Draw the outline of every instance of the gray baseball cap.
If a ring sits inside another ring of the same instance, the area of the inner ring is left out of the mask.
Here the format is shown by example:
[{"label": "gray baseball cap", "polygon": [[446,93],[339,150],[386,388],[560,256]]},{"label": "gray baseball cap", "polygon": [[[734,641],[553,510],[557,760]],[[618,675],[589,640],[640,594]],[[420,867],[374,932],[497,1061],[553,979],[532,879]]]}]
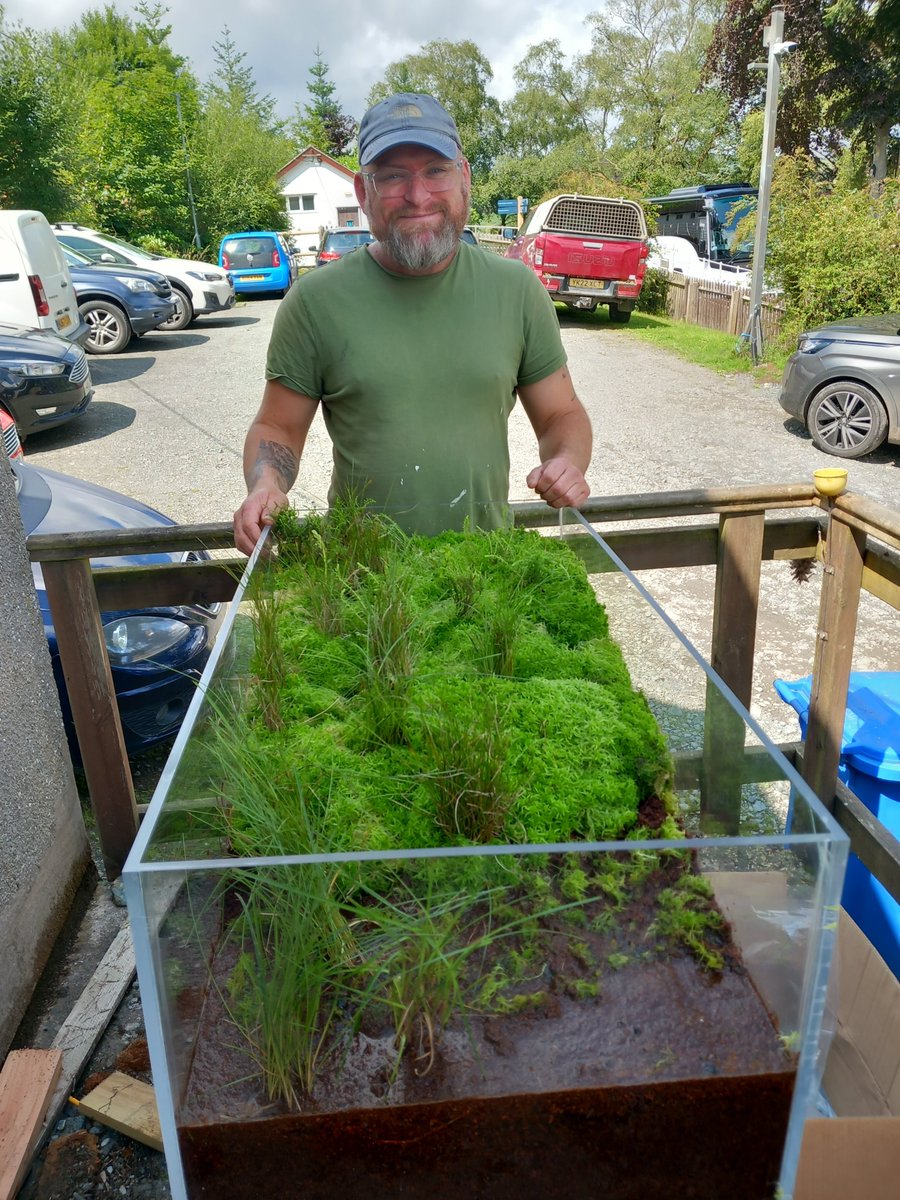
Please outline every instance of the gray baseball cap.
[{"label": "gray baseball cap", "polygon": [[412,144],[428,147],[447,159],[455,159],[461,150],[460,136],[453,119],[447,111],[434,97],[424,94],[400,93],[391,96],[372,107],[365,113],[360,124],[358,138],[359,159],[361,166],[366,166],[389,150],[399,145]]}]

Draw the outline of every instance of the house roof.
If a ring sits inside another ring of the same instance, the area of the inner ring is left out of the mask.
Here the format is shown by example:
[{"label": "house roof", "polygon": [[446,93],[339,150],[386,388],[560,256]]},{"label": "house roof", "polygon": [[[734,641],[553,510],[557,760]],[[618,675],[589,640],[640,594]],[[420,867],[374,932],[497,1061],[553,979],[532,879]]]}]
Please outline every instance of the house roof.
[{"label": "house roof", "polygon": [[305,160],[316,158],[351,180],[354,178],[354,172],[325,152],[310,144],[289,162],[279,169],[276,174],[279,178],[287,174]]}]

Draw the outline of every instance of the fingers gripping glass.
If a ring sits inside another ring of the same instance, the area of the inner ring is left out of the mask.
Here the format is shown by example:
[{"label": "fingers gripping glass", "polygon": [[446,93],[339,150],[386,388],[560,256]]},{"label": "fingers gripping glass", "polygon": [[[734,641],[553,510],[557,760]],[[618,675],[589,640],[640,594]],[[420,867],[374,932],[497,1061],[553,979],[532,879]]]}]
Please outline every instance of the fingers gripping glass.
[{"label": "fingers gripping glass", "polygon": [[458,171],[462,166],[462,159],[453,161],[449,160],[431,164],[417,171],[396,167],[387,167],[368,172],[362,172],[363,178],[370,181],[375,192],[381,198],[394,198],[405,194],[413,178],[418,177],[430,193],[439,193],[449,190],[454,184]]}]

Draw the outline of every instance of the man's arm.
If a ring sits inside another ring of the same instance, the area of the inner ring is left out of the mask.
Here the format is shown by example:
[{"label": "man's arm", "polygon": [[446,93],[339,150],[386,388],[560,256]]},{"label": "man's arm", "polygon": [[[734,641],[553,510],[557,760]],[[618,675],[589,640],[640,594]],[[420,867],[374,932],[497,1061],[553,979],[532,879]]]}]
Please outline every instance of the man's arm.
[{"label": "man's arm", "polygon": [[275,513],[288,503],[287,494],[296,479],[301,455],[319,402],[295,391],[277,380],[269,380],[266,384],[261,406],[249,430],[245,441],[243,459],[248,496],[234,515],[235,546],[248,556],[252,552],[263,526],[272,523]]},{"label": "man's arm", "polygon": [[575,392],[567,367],[563,367],[537,383],[518,387],[518,395],[536,434],[542,463],[527,475],[526,483],[553,507],[579,507],[590,494],[584,475],[591,460],[592,432],[589,418]]}]

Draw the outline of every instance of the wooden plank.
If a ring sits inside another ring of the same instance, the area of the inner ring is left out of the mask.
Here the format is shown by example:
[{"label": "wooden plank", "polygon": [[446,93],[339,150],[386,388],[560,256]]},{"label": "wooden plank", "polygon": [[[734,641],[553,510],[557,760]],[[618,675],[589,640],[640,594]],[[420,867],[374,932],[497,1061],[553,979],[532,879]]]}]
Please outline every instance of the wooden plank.
[{"label": "wooden plank", "polygon": [[804,760],[804,777],[818,797],[830,807],[833,802],[835,792],[858,611],[866,538],[864,534],[848,525],[833,512],[829,522],[821,596]]},{"label": "wooden plank", "polygon": [[819,500],[820,505],[827,510],[829,503],[833,505],[834,511],[844,522],[864,532],[872,534],[894,549],[900,550],[900,512],[893,508],[864,496],[848,491],[831,502]]},{"label": "wooden plank", "polygon": [[164,1150],[154,1090],[152,1086],[116,1070],[77,1103],[78,1111],[82,1115],[105,1125],[157,1150]]},{"label": "wooden plank", "polygon": [[0,1073],[0,1200],[13,1200],[25,1174],[39,1139],[42,1123],[61,1072],[62,1054],[57,1050],[24,1049],[10,1052]]},{"label": "wooden plank", "polygon": [[[721,515],[720,522],[710,664],[745,707],[749,708],[751,700],[764,528],[764,513]],[[742,787],[740,766],[746,733],[746,724],[712,680],[707,680],[704,728],[704,766],[700,792],[701,829],[715,826],[717,831],[737,833],[740,826]]]},{"label": "wooden plank", "polygon": [[93,557],[140,554],[158,551],[200,551],[216,549],[235,549],[232,522],[160,526],[132,529],[69,532],[52,534],[34,534],[27,538],[26,547],[32,561],[40,562],[64,560],[80,556]]},{"label": "wooden plank", "polygon": [[837,780],[833,811],[837,821],[849,836],[853,852],[859,857],[863,864],[885,888],[896,902],[900,904],[900,842],[890,831],[842,781]]},{"label": "wooden plank", "polygon": [[865,590],[895,609],[900,610],[900,563],[896,553],[884,548],[868,546],[865,554],[862,581],[862,585]]},{"label": "wooden plank", "polygon": [[161,564],[139,567],[97,569],[92,573],[100,611],[111,611],[172,605],[207,605],[231,600],[246,566],[246,559],[228,559],[194,563]]},{"label": "wooden plank", "polygon": [[47,561],[43,567],[44,581],[54,623],[59,652],[108,879],[118,878],[138,827],[133,785],[90,567],[87,559],[74,559],[67,562]]},{"label": "wooden plank", "polygon": [[45,1136],[69,1095],[133,979],[135,972],[135,959],[130,930],[126,926],[118,933],[54,1039],[52,1048],[62,1053],[62,1071],[49,1108],[42,1135]]}]

